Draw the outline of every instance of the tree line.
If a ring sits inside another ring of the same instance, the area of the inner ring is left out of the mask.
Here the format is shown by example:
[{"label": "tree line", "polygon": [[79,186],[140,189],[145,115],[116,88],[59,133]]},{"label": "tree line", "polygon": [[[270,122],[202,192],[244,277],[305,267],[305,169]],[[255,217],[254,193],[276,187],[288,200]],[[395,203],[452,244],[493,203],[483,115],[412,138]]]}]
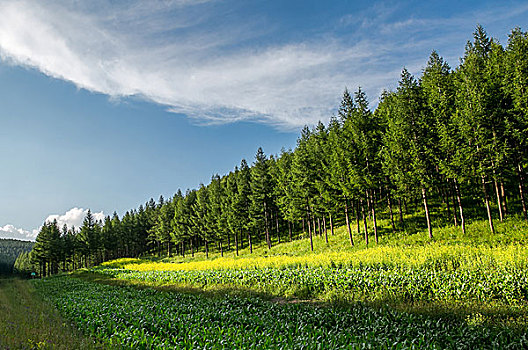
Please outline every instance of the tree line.
[{"label": "tree line", "polygon": [[[487,35],[482,26],[477,26],[472,41],[468,41],[458,67],[454,69],[434,50],[430,56],[421,76],[417,78],[404,68],[396,91],[383,91],[376,109],[371,111],[366,93],[360,88],[353,93],[345,90],[337,113],[326,126],[320,122],[312,128],[303,127],[294,150],[282,150],[280,154],[267,156],[260,147],[251,166],[244,160],[227,175],[213,175],[209,184],[182,193],[180,189],[172,198],[150,201],[120,218],[116,213],[97,223],[89,211],[80,229],[64,227],[60,229],[56,222],[44,223],[26,265],[26,269],[38,269],[41,275],[97,264],[105,260],[153,253],[191,255],[200,249],[208,256],[211,248],[223,255],[226,250],[236,252],[245,247],[252,251],[254,242],[263,242],[268,246],[298,237],[309,237],[312,251],[314,234],[328,238],[336,225],[346,225],[350,244],[354,245],[353,230],[363,235],[366,244],[388,231],[412,232],[418,217],[433,240],[433,227],[452,223],[464,233],[467,219],[487,218],[490,231],[494,231],[494,220],[503,220],[508,215],[521,215],[527,219],[525,191],[528,162],[528,34],[519,28],[512,29],[506,47]],[[380,217],[388,222],[387,227],[379,227]]]}]

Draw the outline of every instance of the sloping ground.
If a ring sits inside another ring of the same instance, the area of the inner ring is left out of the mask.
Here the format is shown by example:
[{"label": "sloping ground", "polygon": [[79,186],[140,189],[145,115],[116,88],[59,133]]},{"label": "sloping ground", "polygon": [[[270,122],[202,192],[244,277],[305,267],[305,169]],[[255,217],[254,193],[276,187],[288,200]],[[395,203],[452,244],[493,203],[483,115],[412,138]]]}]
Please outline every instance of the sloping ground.
[{"label": "sloping ground", "polygon": [[257,247],[252,255],[244,249],[238,257],[232,253],[209,259],[197,254],[196,258],[144,259],[121,259],[103,264],[91,270],[120,280],[155,286],[176,286],[219,291],[247,290],[272,296],[335,302],[364,302],[387,305],[406,311],[448,315],[459,319],[523,329],[528,328],[528,250],[526,246],[528,227],[525,221],[513,219],[498,225],[496,235],[487,234],[486,222],[475,222],[468,226],[467,234],[462,236],[457,228],[438,229],[434,243],[424,238],[425,233],[408,236],[385,236],[379,245],[349,247],[345,229],[340,227],[335,236],[330,236],[328,245],[324,237],[316,237],[316,252],[308,251],[307,239],[277,245],[270,250]]}]

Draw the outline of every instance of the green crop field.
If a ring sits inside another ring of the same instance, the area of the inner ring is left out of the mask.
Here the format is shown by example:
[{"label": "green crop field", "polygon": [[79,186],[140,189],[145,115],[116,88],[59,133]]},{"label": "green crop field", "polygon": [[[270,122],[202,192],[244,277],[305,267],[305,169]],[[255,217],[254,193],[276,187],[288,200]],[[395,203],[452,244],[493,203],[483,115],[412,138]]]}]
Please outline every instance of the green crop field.
[{"label": "green crop field", "polygon": [[368,348],[391,349],[435,349],[522,348],[528,345],[526,335],[520,335],[512,330],[483,326],[475,322],[466,322],[450,319],[428,317],[394,311],[387,308],[375,308],[357,304],[352,307],[323,307],[298,303],[279,303],[260,299],[231,296],[212,298],[186,293],[162,292],[151,289],[105,285],[63,276],[35,281],[36,288],[68,318],[74,322],[84,332],[106,342],[110,346],[116,345],[139,349],[164,348],[199,349],[360,349]]}]

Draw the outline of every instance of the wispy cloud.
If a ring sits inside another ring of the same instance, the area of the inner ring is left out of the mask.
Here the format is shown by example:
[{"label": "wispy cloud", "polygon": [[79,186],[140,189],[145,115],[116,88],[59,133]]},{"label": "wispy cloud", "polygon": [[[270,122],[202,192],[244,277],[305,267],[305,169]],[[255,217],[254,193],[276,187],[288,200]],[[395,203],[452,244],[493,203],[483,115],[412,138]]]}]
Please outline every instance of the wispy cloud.
[{"label": "wispy cloud", "polygon": [[[186,11],[185,2],[176,2],[177,7],[168,9],[178,14],[168,19],[160,15],[159,8],[136,5],[123,14],[125,20],[117,15],[116,8],[105,9],[105,16],[75,7],[25,1],[5,1],[0,6],[3,18],[0,22],[0,51],[3,58],[13,63],[35,68],[52,77],[67,80],[81,88],[115,97],[138,96],[166,106],[173,112],[185,114],[201,123],[223,123],[244,120],[254,120],[272,124],[282,128],[294,128],[328,118],[335,109],[344,86],[360,82],[364,68],[359,64],[376,51],[364,41],[346,47],[336,41],[301,42],[282,45],[243,46],[232,50],[225,49],[259,34],[245,28],[230,28],[208,32],[192,21],[182,19],[181,11]],[[160,35],[160,30],[170,21],[173,32],[166,36]],[[140,13],[149,10],[146,16],[155,19],[146,27]],[[137,20],[142,25],[131,31]]]},{"label": "wispy cloud", "polygon": [[[445,20],[416,18],[412,17],[393,19],[398,8],[376,4],[370,10],[371,16],[344,15],[338,25],[355,27],[361,41],[350,37],[336,39],[330,33],[323,38],[277,44],[261,40],[264,29],[242,21],[221,27],[206,25],[219,16],[214,1],[133,1],[124,5],[96,0],[92,2],[34,1],[0,1],[0,56],[11,63],[34,68],[52,77],[72,82],[78,87],[117,98],[135,96],[166,106],[169,111],[185,114],[199,123],[225,123],[248,120],[271,124],[283,129],[293,129],[327,119],[334,113],[345,85],[353,89],[360,85],[374,98],[395,79],[403,65],[415,67],[427,58],[411,54],[430,52],[445,33],[429,34],[426,38],[414,34]],[[462,22],[462,16],[450,19],[453,23]],[[480,16],[475,15],[462,23],[472,22]],[[515,13],[526,10],[518,6]],[[463,42],[456,42],[457,47],[463,47]]]}]

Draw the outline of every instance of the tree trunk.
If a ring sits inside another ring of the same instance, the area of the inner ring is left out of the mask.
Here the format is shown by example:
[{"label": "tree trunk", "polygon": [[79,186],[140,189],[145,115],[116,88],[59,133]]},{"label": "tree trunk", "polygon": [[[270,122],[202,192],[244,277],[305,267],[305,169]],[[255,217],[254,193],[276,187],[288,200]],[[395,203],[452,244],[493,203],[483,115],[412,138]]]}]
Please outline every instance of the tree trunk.
[{"label": "tree trunk", "polygon": [[361,208],[362,218],[364,227],[365,237],[365,241],[367,248],[368,246],[368,233],[367,220],[365,212],[365,207],[362,200],[361,199],[361,204],[360,202]]},{"label": "tree trunk", "polygon": [[387,201],[389,212],[390,220],[393,233],[397,230],[396,229],[394,221],[394,217],[392,207],[392,201],[390,193],[390,191],[388,191],[387,194]]},{"label": "tree trunk", "polygon": [[182,246],[182,257],[185,258],[185,241],[183,241],[181,242]]},{"label": "tree trunk", "polygon": [[251,234],[248,230],[248,243],[250,250],[250,254],[254,253],[253,252],[252,247],[251,237]]},{"label": "tree trunk", "polygon": [[288,219],[288,223],[289,237],[289,241],[292,242],[292,224]]},{"label": "tree trunk", "polygon": [[349,239],[351,246],[354,246],[351,229],[350,227],[348,211],[348,201],[349,200],[345,199],[345,215],[347,230],[349,235]]},{"label": "tree trunk", "polygon": [[326,224],[326,219],[324,215],[323,218],[323,222],[325,237],[326,244],[328,244],[329,243],[328,238],[328,236]]},{"label": "tree trunk", "polygon": [[429,210],[427,200],[427,196],[425,186],[422,185],[422,195],[423,201],[426,217],[427,224],[428,228],[428,234],[430,239],[433,239],[432,228],[430,218]]},{"label": "tree trunk", "polygon": [[280,235],[279,224],[279,220],[277,212],[276,214],[276,218],[275,216],[276,222],[276,229],[278,241],[279,245],[281,242]]},{"label": "tree trunk", "polygon": [[[308,216],[308,220],[307,218],[308,223],[308,227],[310,242],[310,246],[312,253],[314,249],[313,246],[313,240],[311,224],[309,208],[307,206]],[[315,229],[315,227],[312,228]]]},{"label": "tree trunk", "polygon": [[269,233],[268,218],[266,202],[264,202],[265,226],[265,232],[266,240],[268,247],[268,249],[271,249],[271,242]]},{"label": "tree trunk", "polygon": [[375,239],[376,244],[378,244],[378,238],[377,225],[376,214],[374,197],[371,190],[369,193],[370,195],[371,208],[371,212],[372,216],[374,229]]},{"label": "tree trunk", "polygon": [[330,226],[331,230],[331,234],[334,235],[334,229],[332,217],[331,213],[329,214]]},{"label": "tree trunk", "polygon": [[508,215],[507,212],[508,211],[507,208],[506,194],[505,192],[504,183],[502,180],[500,183],[501,197],[502,201],[503,213],[505,217]]},{"label": "tree trunk", "polygon": [[522,205],[523,213],[526,220],[528,220],[528,215],[527,208],[524,197],[524,177],[521,165],[519,162],[517,168],[519,179],[519,189],[520,197]]},{"label": "tree trunk", "polygon": [[190,242],[191,252],[191,256],[194,257],[194,251],[193,240],[191,236]]},{"label": "tree trunk", "polygon": [[499,219],[502,223],[503,220],[503,217],[502,200],[500,193],[499,185],[496,179],[494,179],[494,185],[496,196],[499,213]]},{"label": "tree trunk", "polygon": [[484,197],[484,200],[487,212],[490,229],[490,230],[493,234],[495,232],[493,223],[491,210],[489,201],[488,194],[486,187],[486,180],[484,175],[482,175],[481,178],[482,189]]},{"label": "tree trunk", "polygon": [[236,256],[240,255],[239,254],[238,245],[237,235],[238,237],[237,233],[234,233],[235,247],[236,252]]},{"label": "tree trunk", "polygon": [[[451,197],[453,208],[453,213],[454,225],[457,226],[458,226],[458,218],[456,210],[456,188],[452,187],[450,191],[451,193]],[[455,178],[454,180],[453,178],[454,182],[456,182]]]},{"label": "tree trunk", "polygon": [[208,259],[208,242],[209,241],[205,240],[205,247],[206,259]]},{"label": "tree trunk", "polygon": [[222,258],[224,254],[223,253],[223,247],[221,239],[219,242],[219,246],[221,255]]},{"label": "tree trunk", "polygon": [[308,233],[310,237],[312,233],[311,232],[311,222],[309,217],[308,208],[307,210],[307,220],[306,220],[308,228]]},{"label": "tree trunk", "polygon": [[360,233],[360,215],[359,217],[360,209],[360,200],[356,201],[356,206],[355,210],[356,222],[358,236]]},{"label": "tree trunk", "polygon": [[[366,206],[365,210],[369,218],[369,220],[372,220],[372,218],[370,210],[369,210],[371,207],[370,199],[371,199],[368,193],[367,192],[369,191],[366,191]],[[362,209],[363,211],[363,208]]]},{"label": "tree trunk", "polygon": [[458,183],[456,179],[453,179],[455,189],[455,193],[457,200],[460,214],[462,233],[464,234],[466,233],[465,228],[465,220],[463,212],[463,208],[462,201],[461,197],[460,190]]}]

